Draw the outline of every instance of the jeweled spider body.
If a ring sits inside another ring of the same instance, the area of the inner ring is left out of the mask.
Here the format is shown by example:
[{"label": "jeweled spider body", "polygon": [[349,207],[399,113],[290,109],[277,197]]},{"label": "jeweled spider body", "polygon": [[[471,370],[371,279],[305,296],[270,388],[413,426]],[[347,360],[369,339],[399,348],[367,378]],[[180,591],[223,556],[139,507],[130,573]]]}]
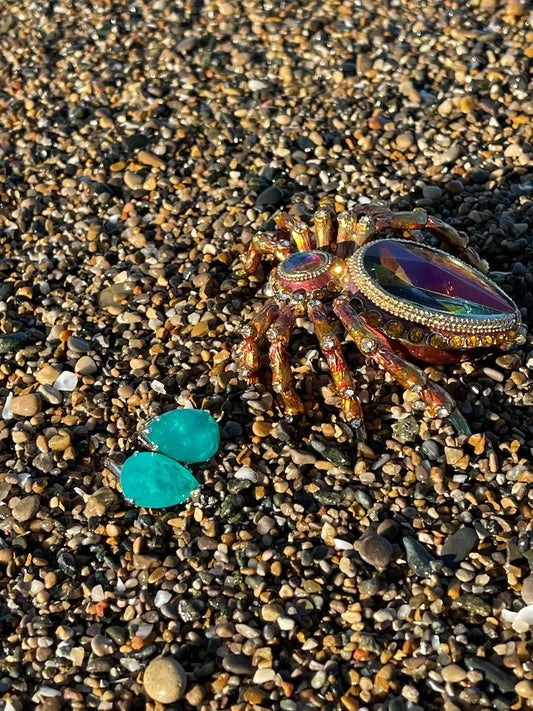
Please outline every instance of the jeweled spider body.
[{"label": "jeweled spider body", "polygon": [[[269,282],[273,296],[243,329],[244,337],[238,349],[239,373],[251,383],[258,381],[260,340],[266,335],[269,341],[273,389],[280,395],[287,417],[303,414],[303,405],[294,387],[287,352],[288,343],[297,317],[307,316],[310,320],[338,391],[346,420],[362,433],[363,415],[352,376],[331,318],[333,314],[339,319],[361,352],[391,374],[401,385],[418,393],[432,417],[449,417],[459,433],[469,433],[468,427],[449,394],[426,376],[423,370],[409,361],[410,356],[429,363],[439,364],[461,360],[467,350],[492,347],[507,349],[514,343],[524,343],[525,335],[519,310],[507,295],[486,276],[487,265],[468,244],[468,237],[422,210],[394,213],[378,205],[365,205],[337,215],[332,206],[322,206],[314,215],[314,235],[305,223],[287,214],[276,216],[277,232],[274,238],[262,232],[255,235],[240,269],[241,275],[255,273],[263,256],[281,262],[270,274]],[[457,249],[460,259],[436,248],[421,244],[426,229],[451,249]]]}]

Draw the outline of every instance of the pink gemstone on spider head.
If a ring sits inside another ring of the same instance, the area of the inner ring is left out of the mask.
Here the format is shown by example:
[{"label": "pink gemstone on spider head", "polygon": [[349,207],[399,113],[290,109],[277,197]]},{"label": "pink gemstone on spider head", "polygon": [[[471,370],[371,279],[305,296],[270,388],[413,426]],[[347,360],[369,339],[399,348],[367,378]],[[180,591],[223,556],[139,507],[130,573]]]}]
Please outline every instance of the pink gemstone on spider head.
[{"label": "pink gemstone on spider head", "polygon": [[331,260],[326,253],[315,251],[303,251],[292,255],[284,261],[279,270],[284,277],[304,279],[306,275],[312,276],[323,269],[327,269]]}]

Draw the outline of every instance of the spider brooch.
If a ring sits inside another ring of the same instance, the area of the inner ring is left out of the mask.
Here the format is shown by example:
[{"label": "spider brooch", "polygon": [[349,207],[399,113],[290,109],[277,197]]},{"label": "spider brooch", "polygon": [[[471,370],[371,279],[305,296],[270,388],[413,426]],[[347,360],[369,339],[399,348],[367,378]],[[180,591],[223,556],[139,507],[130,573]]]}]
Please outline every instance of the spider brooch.
[{"label": "spider brooch", "polygon": [[[378,364],[403,386],[418,393],[431,417],[448,417],[458,433],[469,434],[468,426],[449,394],[426,376],[423,370],[409,361],[412,357],[428,363],[442,364],[461,360],[467,350],[494,347],[509,349],[513,343],[525,343],[525,331],[518,308],[504,292],[486,276],[487,265],[468,244],[468,237],[419,208],[409,212],[392,212],[379,205],[366,204],[348,212],[336,213],[331,205],[323,205],[314,213],[314,234],[305,223],[287,214],[276,216],[277,232],[274,238],[262,232],[255,235],[237,273],[242,276],[255,273],[263,256],[279,261],[268,279],[273,298],[243,327],[243,339],[237,349],[238,373],[250,383],[257,382],[260,343],[265,334],[270,343],[269,351],[273,390],[280,395],[288,419],[303,414],[304,408],[293,384],[287,349],[296,318],[307,317],[311,322],[340,397],[345,419],[355,428],[360,439],[364,436],[362,407],[357,397],[353,377],[343,354],[332,316],[336,316],[363,355]],[[457,250],[459,259],[447,252],[422,244],[425,230],[431,233],[449,249]]]}]

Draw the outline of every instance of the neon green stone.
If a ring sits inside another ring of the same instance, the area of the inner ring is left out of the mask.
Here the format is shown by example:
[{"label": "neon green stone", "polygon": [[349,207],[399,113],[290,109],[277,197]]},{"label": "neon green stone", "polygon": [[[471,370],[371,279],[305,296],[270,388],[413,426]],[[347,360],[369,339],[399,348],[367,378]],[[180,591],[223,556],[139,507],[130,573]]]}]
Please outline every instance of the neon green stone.
[{"label": "neon green stone", "polygon": [[163,508],[173,506],[187,500],[193,490],[199,488],[199,484],[190,471],[180,464],[159,453],[147,452],[137,452],[126,460],[121,470],[120,479],[124,496],[139,506],[150,508]]},{"label": "neon green stone", "polygon": [[141,437],[149,447],[176,460],[190,463],[207,461],[216,453],[220,444],[220,436],[218,424],[207,411],[194,409],[177,409],[168,412],[148,423],[141,433]]}]

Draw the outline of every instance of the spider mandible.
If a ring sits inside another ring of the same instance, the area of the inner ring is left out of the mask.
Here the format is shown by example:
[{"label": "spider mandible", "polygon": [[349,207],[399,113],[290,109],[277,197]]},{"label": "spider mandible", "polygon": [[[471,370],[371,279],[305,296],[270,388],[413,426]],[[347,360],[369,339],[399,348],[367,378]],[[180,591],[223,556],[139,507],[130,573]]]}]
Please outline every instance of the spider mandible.
[{"label": "spider mandible", "polygon": [[[273,297],[243,328],[243,339],[238,348],[237,356],[240,375],[252,384],[258,380],[260,340],[266,335],[271,344],[269,350],[273,389],[280,395],[286,415],[290,418],[303,414],[304,409],[293,383],[287,351],[288,343],[297,317],[307,316],[311,322],[340,397],[344,416],[362,438],[364,434],[362,408],[355,392],[355,385],[331,319],[333,311],[361,352],[391,374],[402,386],[418,393],[431,417],[448,417],[458,432],[468,434],[469,428],[450,395],[427,377],[423,370],[409,361],[411,357],[428,363],[441,364],[460,360],[467,350],[498,346],[504,349],[525,341],[525,331],[518,308],[504,292],[486,276],[488,266],[469,245],[468,237],[420,208],[407,212],[391,212],[380,205],[368,204],[337,215],[332,205],[323,205],[314,213],[314,234],[305,223],[285,213],[276,216],[277,234],[273,237],[261,232],[254,236],[237,274],[254,274],[264,256],[281,262],[270,274],[269,280]],[[441,250],[422,244],[424,230],[429,231],[450,249],[458,250],[459,259]]]}]

